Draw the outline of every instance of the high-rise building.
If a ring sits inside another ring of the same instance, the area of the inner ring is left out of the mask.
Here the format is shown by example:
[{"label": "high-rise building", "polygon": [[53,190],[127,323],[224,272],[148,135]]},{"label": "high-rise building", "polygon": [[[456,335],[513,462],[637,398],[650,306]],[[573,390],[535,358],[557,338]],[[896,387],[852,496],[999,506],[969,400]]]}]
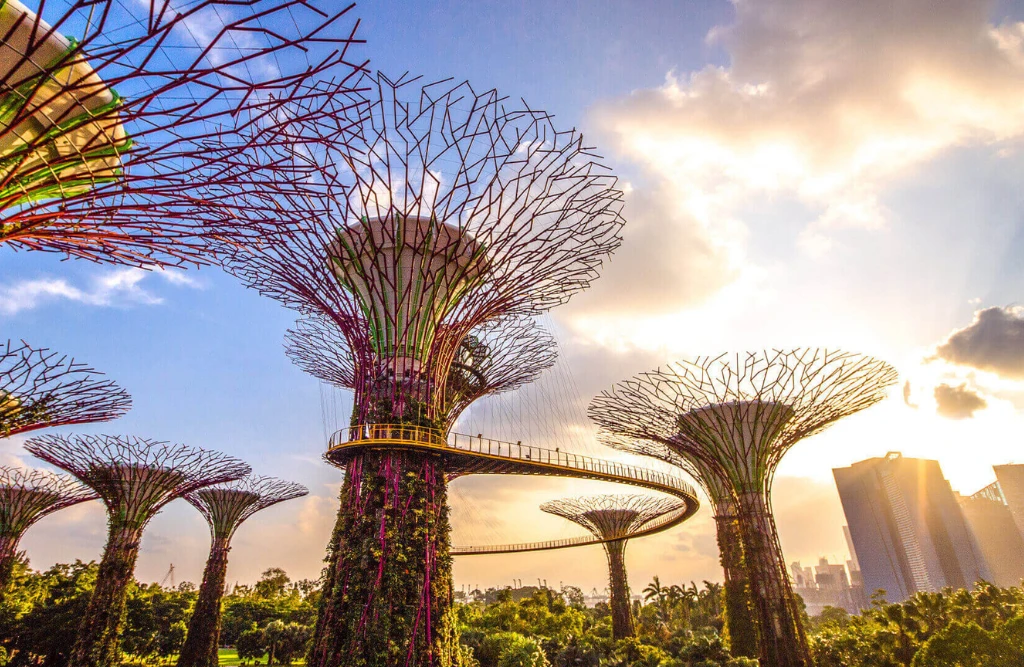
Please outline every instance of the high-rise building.
[{"label": "high-rise building", "polygon": [[818,565],[814,567],[803,567],[799,561],[791,563],[790,570],[794,591],[803,599],[808,614],[813,617],[819,614],[828,606],[845,609],[849,613],[856,614],[868,606],[861,587],[852,585],[847,575],[846,565],[830,562],[825,558],[819,558]]},{"label": "high-rise building", "polygon": [[944,587],[968,588],[988,574],[975,546],[958,503],[937,462],[933,460],[905,458],[900,453],[889,453],[885,457],[870,459],[833,471],[848,524],[865,591],[869,595],[880,588],[886,591],[886,599],[891,602],[903,601],[918,591],[936,591]]},{"label": "high-rise building", "polygon": [[959,502],[979,555],[984,561],[988,580],[997,585],[1006,587],[1019,585],[1024,577],[1024,538],[1018,530],[1013,517],[1000,491],[1000,486],[997,482],[970,496],[957,496]]},{"label": "high-rise building", "polygon": [[1013,517],[1019,532],[1024,536],[1024,465],[1018,464],[1008,464],[993,466],[1000,491]]}]

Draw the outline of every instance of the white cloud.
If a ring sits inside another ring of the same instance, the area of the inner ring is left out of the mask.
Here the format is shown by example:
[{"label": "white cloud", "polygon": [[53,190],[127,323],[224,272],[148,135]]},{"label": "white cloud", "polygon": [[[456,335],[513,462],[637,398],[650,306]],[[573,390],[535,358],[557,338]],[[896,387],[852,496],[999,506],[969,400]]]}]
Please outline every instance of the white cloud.
[{"label": "white cloud", "polygon": [[22,311],[31,310],[55,301],[69,301],[91,306],[108,307],[124,307],[132,305],[157,305],[163,303],[163,298],[144,288],[142,283],[149,275],[156,274],[171,285],[199,289],[203,287],[201,283],[179,271],[164,270],[148,271],[135,267],[110,270],[90,277],[84,286],[76,285],[64,278],[46,277],[19,281],[0,288],[0,315],[14,315]]},{"label": "white cloud", "polygon": [[837,228],[878,229],[890,222],[883,195],[890,182],[953,146],[1003,144],[1024,134],[1024,23],[990,24],[993,3],[985,0],[936,3],[925,0],[865,0],[857,3],[843,0],[735,0],[735,22],[710,31],[707,41],[725,48],[731,60],[728,67],[710,66],[685,74],[669,73],[663,86],[599,107],[594,118],[620,154],[638,163],[648,174],[672,184],[682,205],[710,229],[733,217],[758,196],[793,198],[809,209],[814,220],[799,236],[800,247],[814,255],[828,251]]}]

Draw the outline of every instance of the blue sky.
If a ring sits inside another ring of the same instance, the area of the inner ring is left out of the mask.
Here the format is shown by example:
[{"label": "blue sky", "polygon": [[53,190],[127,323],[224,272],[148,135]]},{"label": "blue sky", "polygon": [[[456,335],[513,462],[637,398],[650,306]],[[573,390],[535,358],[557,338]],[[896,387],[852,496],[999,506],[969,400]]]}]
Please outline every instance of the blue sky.
[{"label": "blue sky", "polygon": [[[629,190],[625,244],[594,288],[548,318],[562,343],[563,370],[521,399],[506,399],[521,427],[553,442],[587,427],[534,411],[571,376],[579,388],[565,397],[564,415],[580,416],[584,401],[611,382],[674,358],[734,349],[805,345],[843,346],[883,356],[912,381],[922,407],[912,411],[896,399],[795,449],[783,465],[776,502],[784,547],[791,560],[846,555],[830,468],[891,450],[939,459],[955,487],[970,493],[991,480],[990,465],[1015,458],[1024,390],[1012,373],[927,358],[954,331],[971,327],[975,310],[1003,306],[1015,322],[1024,280],[1022,220],[1024,47],[1021,4],[965,1],[942,11],[925,11],[923,1],[857,3],[769,0],[765,2],[532,2],[358,3],[364,54],[383,72],[466,79],[553,112],[562,125],[580,127],[592,137]],[[257,472],[302,481],[314,496],[269,510],[238,533],[229,578],[252,580],[266,567],[283,566],[297,577],[316,577],[333,514],[339,473],[320,461],[325,429],[320,386],[291,365],[282,352],[282,335],[295,317],[213,268],[174,274],[147,273],[0,249],[0,322],[6,335],[66,352],[106,372],[134,395],[134,409],[120,421],[80,431],[132,433],[227,451],[250,461]],[[560,536],[563,526],[536,513],[537,502],[594,487],[542,480],[459,481],[455,501],[475,504],[472,517],[456,505],[456,540]],[[490,557],[457,563],[457,583],[503,584],[516,577],[602,587],[604,556],[596,549],[508,558]],[[683,529],[630,547],[635,587],[657,572],[670,581],[719,577],[707,511]],[[208,542],[201,518],[180,502],[156,519],[144,541],[139,577],[159,580],[173,561],[180,577],[198,579]],[[46,519],[23,541],[35,565],[98,556],[104,527],[98,507],[83,507]],[[931,392],[938,383],[960,385],[986,399],[986,410],[954,420],[942,418]],[[474,434],[495,410],[481,407],[461,425]],[[488,509],[496,512],[493,526],[479,524]],[[7,442],[5,456],[19,456],[16,442]]]}]

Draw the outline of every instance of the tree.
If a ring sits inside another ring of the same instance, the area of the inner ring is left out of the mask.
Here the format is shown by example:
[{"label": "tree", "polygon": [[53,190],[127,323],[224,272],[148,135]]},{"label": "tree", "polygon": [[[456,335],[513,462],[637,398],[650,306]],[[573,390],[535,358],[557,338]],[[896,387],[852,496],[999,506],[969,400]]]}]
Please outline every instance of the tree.
[{"label": "tree", "polygon": [[927,641],[916,654],[913,660],[913,667],[1013,667],[1021,664],[1021,654],[1003,638],[994,636],[975,623],[965,624],[954,622]]},{"label": "tree", "polygon": [[261,578],[257,583],[255,589],[255,596],[266,599],[272,599],[285,595],[288,585],[291,581],[285,571],[279,568],[271,568],[266,570],[262,573]]},{"label": "tree", "polygon": [[521,637],[511,642],[502,653],[498,661],[497,667],[548,667],[550,664],[538,643],[533,638]]},{"label": "tree", "polygon": [[264,641],[268,655],[268,665],[278,664],[285,665],[290,665],[294,659],[303,653],[312,635],[312,628],[294,623],[285,623],[280,620],[275,620],[266,625],[263,631]]},{"label": "tree", "polygon": [[240,633],[235,643],[238,657],[242,660],[260,659],[267,653],[266,640],[263,630],[254,626]]}]

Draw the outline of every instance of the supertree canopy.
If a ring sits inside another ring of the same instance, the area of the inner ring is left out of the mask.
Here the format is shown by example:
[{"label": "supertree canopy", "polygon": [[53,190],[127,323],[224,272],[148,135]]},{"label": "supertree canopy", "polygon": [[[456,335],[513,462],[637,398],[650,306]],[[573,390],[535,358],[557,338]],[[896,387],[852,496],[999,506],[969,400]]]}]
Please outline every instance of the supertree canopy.
[{"label": "supertree canopy", "polygon": [[[251,196],[272,198],[275,215],[304,222],[301,231],[267,235],[260,244],[240,248],[227,267],[251,286],[306,314],[329,319],[347,345],[355,395],[353,425],[402,424],[442,432],[453,404],[446,389],[475,329],[503,318],[530,316],[560,304],[594,280],[603,259],[619,245],[621,193],[575,132],[557,131],[547,114],[509,103],[493,91],[478,93],[468,83],[420,85],[406,78],[392,81],[380,74],[366,78],[368,111],[337,95],[336,121],[295,122],[288,129],[303,146],[291,155],[296,162],[317,167],[318,180],[287,184]],[[309,663],[317,667],[344,665],[449,665],[455,649],[444,460],[403,448],[369,447],[335,461],[346,468],[342,507],[331,544],[326,583]],[[338,127],[353,127],[353,112],[366,115],[355,136],[341,143],[332,139]],[[257,210],[242,203],[233,210]]]},{"label": "supertree canopy", "polygon": [[22,536],[29,527],[47,515],[72,505],[97,498],[97,494],[70,477],[34,470],[29,470],[3,466],[0,470],[0,599],[4,594],[9,584],[17,556],[18,545]]},{"label": "supertree canopy", "polygon": [[301,485],[270,477],[246,477],[239,480],[205,487],[187,493],[184,497],[204,515],[211,529],[211,549],[196,603],[190,620],[185,642],[179,654],[177,667],[217,667],[219,663],[218,653],[221,615],[220,602],[224,590],[230,541],[237,528],[252,515],[272,505],[308,494],[308,489]]},{"label": "supertree canopy", "polygon": [[663,441],[631,438],[603,429],[598,435],[600,441],[610,447],[659,459],[679,468],[696,480],[710,501],[713,508],[717,540],[724,577],[726,624],[730,649],[734,656],[754,657],[757,653],[756,630],[750,607],[749,591],[738,518],[739,513],[730,483],[721,473],[719,469],[668,445]]},{"label": "supertree canopy", "polygon": [[[348,91],[345,80],[360,68],[345,61],[347,48],[355,41],[351,5],[339,10],[316,0],[199,0],[187,3],[74,0],[39,2],[33,10],[14,0],[3,0],[0,11],[0,246],[58,252],[95,261],[147,266],[201,264],[211,242],[230,243],[246,239],[254,232],[218,206],[217,193],[229,193],[242,182],[232,164],[263,141],[265,129],[313,78]],[[261,177],[273,179],[274,165],[266,165]]]},{"label": "supertree canopy", "polygon": [[675,363],[624,381],[595,398],[588,411],[593,420],[609,432],[626,437],[620,443],[652,441],[690,460],[696,461],[728,482],[738,507],[738,517],[754,613],[758,623],[760,660],[763,664],[784,666],[812,664],[770,507],[772,478],[782,457],[797,442],[824,429],[836,421],[881,401],[898,376],[889,364],[860,354],[816,349],[799,349],[706,357]]},{"label": "supertree canopy", "polygon": [[71,655],[70,664],[85,667],[110,667],[120,664],[118,634],[123,618],[128,586],[132,579],[142,534],[149,520],[170,501],[200,488],[241,478],[251,472],[249,466],[238,459],[216,452],[131,436],[69,436],[43,435],[29,440],[25,448],[34,455],[74,475],[102,499],[108,510],[108,538],[92,595],[81,622]]},{"label": "supertree canopy", "polygon": [[[443,393],[440,414],[445,432],[450,429],[464,410],[478,398],[511,391],[533,381],[545,370],[553,366],[557,357],[557,348],[554,338],[528,317],[510,317],[481,324],[463,339],[451,364],[447,381],[436,390]],[[286,351],[290,359],[303,370],[323,381],[342,389],[353,389],[358,375],[347,342],[333,322],[323,317],[311,316],[300,320],[286,333]]]},{"label": "supertree canopy", "polygon": [[82,423],[108,421],[124,414],[130,408],[131,400],[127,393],[111,381],[102,379],[101,374],[67,356],[42,348],[32,348],[25,342],[8,341],[0,346],[0,438],[41,428]]},{"label": "supertree canopy", "polygon": [[628,582],[624,558],[625,547],[629,537],[667,515],[678,511],[684,507],[685,502],[674,498],[661,498],[643,495],[599,495],[587,497],[564,499],[545,503],[540,507],[543,511],[563,517],[580,525],[602,540],[608,558],[610,582],[609,586],[614,638],[619,639],[634,636],[634,625],[630,604]]}]

